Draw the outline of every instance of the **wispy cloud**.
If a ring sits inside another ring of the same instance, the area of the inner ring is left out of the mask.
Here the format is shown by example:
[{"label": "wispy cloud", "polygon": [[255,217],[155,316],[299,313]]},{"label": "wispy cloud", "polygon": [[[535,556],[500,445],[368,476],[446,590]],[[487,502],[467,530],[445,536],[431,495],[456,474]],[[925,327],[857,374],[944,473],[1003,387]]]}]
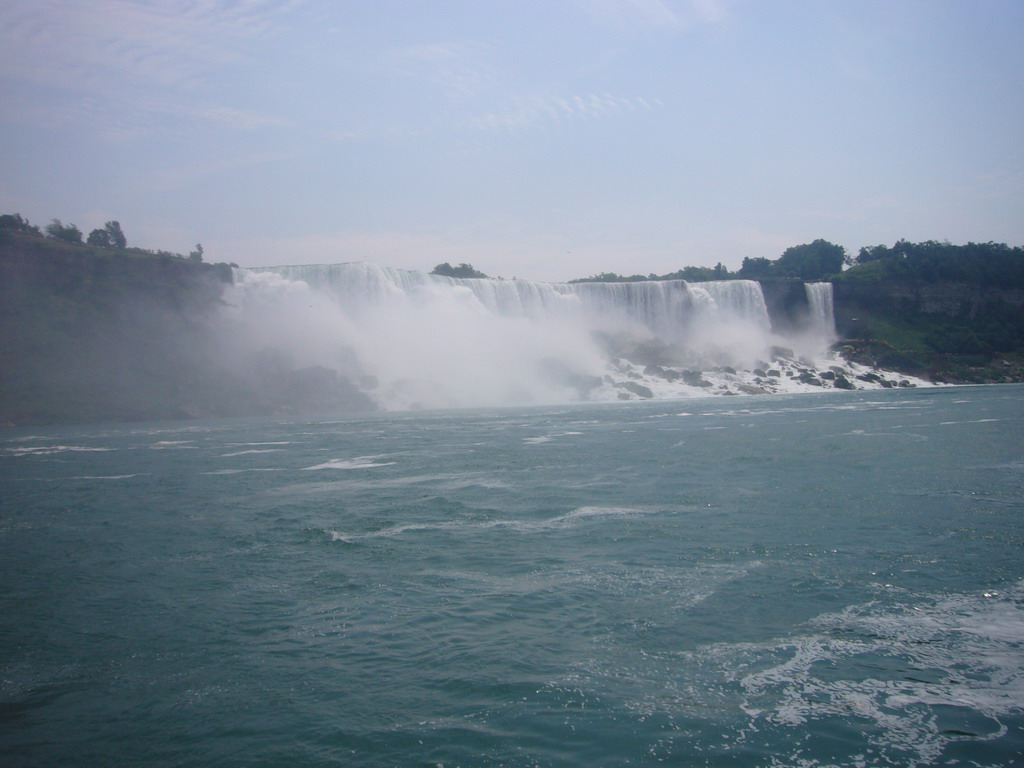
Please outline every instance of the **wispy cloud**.
[{"label": "wispy cloud", "polygon": [[419,45],[391,51],[383,56],[382,68],[392,76],[426,82],[451,97],[460,98],[472,96],[494,84],[495,76],[490,66],[485,61],[486,57],[482,47],[463,43],[446,42]]},{"label": "wispy cloud", "polygon": [[75,124],[107,139],[120,140],[140,137],[155,131],[181,135],[200,127],[216,127],[247,131],[285,124],[279,117],[221,103],[223,97],[208,86],[227,70],[244,67],[284,15],[293,13],[304,0],[285,2],[255,0],[227,3],[207,0],[36,0],[32,3],[0,3],[0,77],[8,85],[8,108],[4,120]]},{"label": "wispy cloud", "polygon": [[698,23],[715,23],[723,20],[727,14],[726,0],[574,0],[575,4],[590,17],[601,24],[619,27],[681,30]]},{"label": "wispy cloud", "polygon": [[35,0],[31,3],[0,3],[0,75],[34,84],[76,90],[100,91],[127,83],[157,87],[192,87],[202,83],[206,75],[220,67],[245,60],[244,42],[273,32],[276,21],[295,10],[303,1],[277,2],[270,0],[245,0],[233,3],[202,0]]},{"label": "wispy cloud", "polygon": [[557,125],[564,122],[583,120],[596,120],[615,116],[623,113],[652,110],[663,106],[663,102],[656,98],[646,99],[638,96],[624,97],[605,93],[598,95],[548,96],[514,100],[499,108],[473,118],[469,123],[471,127],[482,130],[520,130],[539,125]]}]

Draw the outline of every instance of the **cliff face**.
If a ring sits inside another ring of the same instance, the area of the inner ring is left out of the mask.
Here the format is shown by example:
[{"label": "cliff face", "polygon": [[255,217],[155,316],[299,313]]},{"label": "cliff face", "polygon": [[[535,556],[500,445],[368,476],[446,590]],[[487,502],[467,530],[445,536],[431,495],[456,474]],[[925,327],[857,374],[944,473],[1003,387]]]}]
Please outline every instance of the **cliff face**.
[{"label": "cliff face", "polygon": [[805,322],[809,309],[807,296],[803,281],[793,280],[769,280],[759,281],[774,331],[783,334],[799,329]]},{"label": "cliff face", "polygon": [[22,424],[180,417],[186,414],[195,393],[213,390],[209,363],[213,354],[205,332],[207,320],[216,307],[226,279],[230,279],[230,267],[192,263],[182,259],[87,248],[4,232],[0,237],[0,353],[5,361],[0,377],[0,423]]},{"label": "cliff face", "polygon": [[943,315],[956,318],[976,319],[992,307],[1003,305],[1018,308],[1024,307],[1024,290],[986,287],[962,282],[946,282],[894,281],[863,283],[838,281],[834,286],[834,294],[837,308],[847,306],[864,306],[891,307],[895,313],[904,315],[925,314]]},{"label": "cliff face", "polygon": [[1024,290],[993,287],[966,282],[905,280],[874,280],[865,282],[838,280],[834,284],[836,326],[848,354],[860,362],[873,363],[949,383],[978,383],[1024,381]]},{"label": "cliff face", "polygon": [[229,265],[196,263],[169,255],[153,255],[67,244],[0,230],[0,425],[149,420],[281,413],[315,410],[364,410],[371,405],[350,383],[327,369],[294,370],[286,364],[246,366],[227,362],[226,340],[218,328],[222,291],[232,277]]}]

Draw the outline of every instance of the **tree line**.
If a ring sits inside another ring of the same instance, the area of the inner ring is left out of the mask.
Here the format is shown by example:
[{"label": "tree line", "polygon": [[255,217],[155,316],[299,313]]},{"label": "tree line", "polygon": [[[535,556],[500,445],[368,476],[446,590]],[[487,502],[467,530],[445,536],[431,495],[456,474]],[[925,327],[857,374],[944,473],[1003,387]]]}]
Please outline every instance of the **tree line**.
[{"label": "tree line", "polygon": [[863,247],[851,258],[843,247],[819,238],[811,243],[789,247],[775,260],[762,257],[744,258],[739,270],[731,271],[720,263],[713,267],[687,267],[671,273],[627,276],[607,272],[569,282],[619,282],[680,279],[694,282],[731,279],[824,281],[829,280],[874,281],[881,280],[936,282],[963,282],[996,287],[1024,289],[1024,248],[993,242],[960,245],[932,240],[916,243],[901,239],[891,247],[883,245]]},{"label": "tree line", "polygon": [[861,248],[856,259],[858,270],[851,270],[849,277],[855,279],[919,280],[926,282],[967,282],[991,287],[1024,289],[1024,248],[993,242],[956,245],[946,242],[928,241],[914,243],[901,239],[891,247],[883,245]]},{"label": "tree line", "polygon": [[811,243],[790,247],[776,260],[760,257],[743,259],[740,270],[732,271],[719,262],[715,267],[685,267],[677,271],[661,275],[652,274],[624,276],[608,272],[569,282],[625,282],[655,280],[673,280],[680,279],[693,282],[739,279],[761,280],[782,279],[798,279],[804,281],[826,280],[841,272],[844,266],[852,263],[843,247],[818,238]]},{"label": "tree line", "polygon": [[[123,250],[152,255],[186,258],[180,254],[163,251],[150,251],[145,249],[128,247],[127,239],[118,220],[107,221],[102,228],[93,229],[85,239],[81,230],[73,223],[65,224],[59,219],[55,218],[42,229],[37,225],[33,225],[19,213],[0,215],[0,230],[19,232],[31,236],[41,237],[74,245],[85,245],[96,248]],[[203,261],[204,249],[198,242],[187,258],[199,264]]]}]

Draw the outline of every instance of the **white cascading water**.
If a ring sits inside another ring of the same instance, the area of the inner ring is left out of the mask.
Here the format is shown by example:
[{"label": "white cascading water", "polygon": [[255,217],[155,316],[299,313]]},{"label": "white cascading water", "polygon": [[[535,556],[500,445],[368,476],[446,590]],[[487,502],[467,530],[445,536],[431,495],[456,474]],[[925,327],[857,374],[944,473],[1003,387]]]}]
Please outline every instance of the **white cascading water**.
[{"label": "white cascading water", "polygon": [[809,331],[815,336],[825,340],[829,345],[837,338],[834,316],[833,293],[833,285],[828,282],[815,282],[813,283],[805,283],[810,318]]},{"label": "white cascading water", "polygon": [[[565,402],[577,399],[614,399],[622,394],[612,386],[615,377],[622,379],[626,365],[619,358],[624,349],[657,348],[661,363],[693,368],[716,366],[753,367],[769,357],[768,350],[776,342],[759,283],[743,280],[690,283],[681,280],[610,283],[541,283],[522,280],[449,278],[361,263],[235,270],[235,283],[226,292],[224,318],[233,353],[240,362],[255,357],[279,366],[329,368],[362,384],[380,407],[391,409]],[[816,327],[823,308],[813,304]],[[819,288],[807,295],[818,300],[825,292]]]}]

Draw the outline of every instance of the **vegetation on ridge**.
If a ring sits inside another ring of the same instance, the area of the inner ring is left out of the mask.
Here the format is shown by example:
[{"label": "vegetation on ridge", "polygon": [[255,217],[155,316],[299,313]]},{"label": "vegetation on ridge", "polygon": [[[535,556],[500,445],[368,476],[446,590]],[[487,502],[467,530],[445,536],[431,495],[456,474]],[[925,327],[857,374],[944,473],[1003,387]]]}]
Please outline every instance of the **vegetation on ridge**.
[{"label": "vegetation on ridge", "polygon": [[674,272],[661,275],[651,274],[646,277],[638,274],[624,276],[608,272],[585,278],[571,280],[572,283],[585,282],[628,282],[654,280],[684,280],[695,282],[740,279],[762,280],[787,279],[806,281],[816,281],[827,280],[838,274],[850,261],[844,248],[822,239],[817,239],[811,243],[790,247],[776,261],[763,257],[753,258],[744,258],[740,269],[733,272],[719,262],[714,268],[688,266]]},{"label": "vegetation on ridge", "polygon": [[[125,255],[186,259],[182,254],[163,250],[150,250],[128,246],[126,237],[119,221],[113,220],[106,222],[103,227],[92,230],[84,241],[82,232],[77,225],[70,223],[65,225],[60,219],[55,218],[41,230],[39,226],[32,224],[20,214],[0,214],[0,235],[12,235],[18,238],[33,238],[76,246],[80,246],[86,251],[95,255],[95,249],[120,252]],[[197,243],[189,255],[188,260],[202,263],[204,252],[202,245]]]},{"label": "vegetation on ridge", "polygon": [[471,265],[466,263],[460,263],[457,267],[453,267],[450,263],[447,262],[436,265],[430,274],[435,275],[453,278],[488,278],[488,275],[476,269]]}]

